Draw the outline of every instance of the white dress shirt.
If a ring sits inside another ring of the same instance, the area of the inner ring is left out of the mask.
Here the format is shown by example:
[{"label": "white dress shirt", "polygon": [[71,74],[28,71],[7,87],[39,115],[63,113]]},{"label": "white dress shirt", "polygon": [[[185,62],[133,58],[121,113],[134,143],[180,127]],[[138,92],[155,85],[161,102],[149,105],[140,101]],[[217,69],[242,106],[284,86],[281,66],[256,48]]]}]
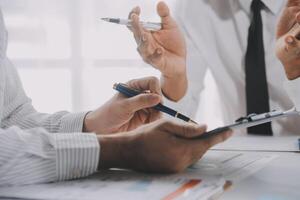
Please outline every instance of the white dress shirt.
[{"label": "white dress shirt", "polygon": [[0,13],[0,113],[0,185],[41,183],[48,182],[66,180],[86,176],[96,171],[99,159],[99,144],[95,134],[81,133],[83,125],[83,121],[86,113],[71,114],[67,112],[59,112],[52,114],[46,114],[38,113],[32,106],[31,101],[25,94],[16,70],[6,56],[7,37],[1,12]]},{"label": "white dress shirt", "polygon": [[[225,124],[231,124],[238,118],[246,115],[245,80],[245,56],[247,47],[248,29],[250,25],[251,15],[250,5],[252,0],[191,0],[185,1],[179,0],[174,13],[178,22],[186,37],[188,49],[187,67],[189,83],[189,87],[186,96],[180,101],[179,106],[171,105],[191,116],[195,116],[200,99],[199,94],[204,90],[204,79],[205,73],[209,68],[215,80],[221,104],[221,111],[223,118]],[[279,109],[286,110],[292,108],[296,103],[300,109],[300,80],[288,82],[282,65],[275,55],[275,42],[276,24],[278,19],[285,4],[285,0],[262,0],[266,7],[262,12],[265,55],[267,79],[269,92],[270,110]],[[300,117],[293,117],[295,118],[282,119],[272,123],[272,128],[275,135],[292,134],[300,134]],[[245,134],[245,130],[237,133]]]}]

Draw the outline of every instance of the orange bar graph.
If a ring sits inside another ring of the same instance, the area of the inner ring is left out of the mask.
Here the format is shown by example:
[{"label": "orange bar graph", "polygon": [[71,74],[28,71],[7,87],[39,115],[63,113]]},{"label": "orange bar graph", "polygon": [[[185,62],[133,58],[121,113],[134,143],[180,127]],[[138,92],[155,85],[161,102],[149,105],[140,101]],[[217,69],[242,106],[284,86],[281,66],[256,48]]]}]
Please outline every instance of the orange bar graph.
[{"label": "orange bar graph", "polygon": [[199,180],[193,179],[189,181],[183,185],[175,191],[166,196],[167,197],[162,198],[162,200],[173,200],[178,197],[182,195],[183,193],[192,188],[196,186],[201,183],[201,180]]}]

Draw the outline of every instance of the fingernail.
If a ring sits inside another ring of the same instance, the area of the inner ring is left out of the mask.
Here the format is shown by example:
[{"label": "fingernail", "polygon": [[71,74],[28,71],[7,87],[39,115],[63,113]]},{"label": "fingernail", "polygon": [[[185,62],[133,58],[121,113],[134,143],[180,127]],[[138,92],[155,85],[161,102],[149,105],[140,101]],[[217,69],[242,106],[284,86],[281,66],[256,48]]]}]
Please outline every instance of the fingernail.
[{"label": "fingernail", "polygon": [[143,34],[142,36],[142,40],[144,43],[147,39],[145,34]]}]

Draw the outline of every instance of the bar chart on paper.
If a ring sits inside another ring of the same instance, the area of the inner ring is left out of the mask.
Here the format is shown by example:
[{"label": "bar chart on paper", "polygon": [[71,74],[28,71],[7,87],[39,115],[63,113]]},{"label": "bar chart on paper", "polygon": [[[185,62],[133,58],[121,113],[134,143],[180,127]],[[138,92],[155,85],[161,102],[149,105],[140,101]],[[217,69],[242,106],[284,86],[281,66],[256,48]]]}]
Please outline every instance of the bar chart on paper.
[{"label": "bar chart on paper", "polygon": [[245,153],[221,151],[208,151],[202,159],[182,173],[174,175],[158,175],[138,173],[130,171],[120,170],[109,170],[100,172],[84,179],[57,183],[24,186],[4,187],[0,187],[0,198],[42,199],[87,200],[99,199],[99,198],[115,200],[116,199],[153,199],[174,200],[187,199],[191,200],[196,199],[207,199],[210,197],[223,192],[223,187],[228,180],[234,184],[242,180],[266,166],[271,161],[278,156],[268,154],[268,155],[250,152]]},{"label": "bar chart on paper", "polygon": [[191,178],[187,177],[183,174],[179,175],[149,175],[127,171],[115,170],[109,170],[111,171],[102,172],[85,179],[71,181],[58,183],[24,186],[0,188],[0,197],[4,197],[28,199],[70,199],[74,200],[78,199],[82,200],[105,199],[155,199],[171,200],[186,199],[206,199],[218,191],[224,186],[224,179],[219,176],[201,176],[204,178]]}]

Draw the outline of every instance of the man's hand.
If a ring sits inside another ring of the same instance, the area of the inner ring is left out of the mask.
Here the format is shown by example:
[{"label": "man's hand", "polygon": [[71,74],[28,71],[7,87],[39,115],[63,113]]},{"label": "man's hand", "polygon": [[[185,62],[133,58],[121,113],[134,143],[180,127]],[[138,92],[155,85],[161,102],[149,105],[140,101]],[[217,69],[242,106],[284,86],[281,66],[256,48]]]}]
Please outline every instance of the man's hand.
[{"label": "man's hand", "polygon": [[289,0],[286,6],[283,11],[282,15],[277,26],[277,35],[276,52],[277,56],[281,61],[284,66],[288,79],[292,80],[300,77],[300,24],[299,26],[300,20],[300,0]]},{"label": "man's hand", "polygon": [[132,98],[128,98],[122,94],[118,93],[111,99],[105,104],[98,109],[87,114],[84,123],[84,132],[94,132],[100,134],[107,134],[119,132],[129,131],[134,129],[140,126],[140,125],[152,122],[160,118],[160,112],[151,108],[161,102],[161,90],[158,78],[152,77],[148,77],[146,78],[133,80],[128,82],[127,85],[131,88],[146,92],[145,94],[141,94]]},{"label": "man's hand", "polygon": [[187,123],[178,123],[162,120],[157,121],[127,133],[103,136],[99,136],[101,149],[99,168],[124,168],[147,172],[172,173],[180,172],[200,159],[210,147],[226,140],[232,133],[229,131],[207,139],[196,139],[206,131],[206,127]]},{"label": "man's hand", "polygon": [[186,76],[186,47],[184,38],[179,29],[174,19],[170,15],[169,9],[165,3],[161,2],[157,6],[157,11],[160,17],[161,17],[162,29],[158,31],[149,31],[142,27],[139,20],[140,11],[139,7],[134,8],[129,15],[129,17],[132,21],[132,26],[130,28],[134,35],[134,37],[138,46],[137,49],[144,61],[161,71],[163,80],[162,88],[165,95],[169,98],[176,101],[180,99],[185,93],[187,85]]}]

